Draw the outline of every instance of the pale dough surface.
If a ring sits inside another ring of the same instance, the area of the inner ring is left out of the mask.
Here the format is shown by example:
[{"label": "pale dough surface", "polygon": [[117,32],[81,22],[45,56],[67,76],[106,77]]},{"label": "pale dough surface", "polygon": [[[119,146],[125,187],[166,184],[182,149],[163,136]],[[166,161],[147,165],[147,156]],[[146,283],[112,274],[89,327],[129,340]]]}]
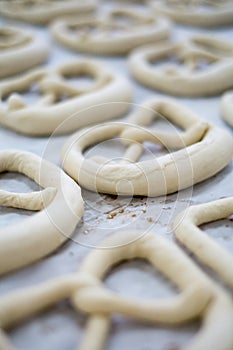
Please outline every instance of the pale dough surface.
[{"label": "pale dough surface", "polygon": [[[82,195],[86,205],[83,219],[73,233],[73,241],[69,241],[59,249],[59,254],[55,253],[27,267],[8,274],[1,277],[0,288],[0,294],[15,292],[19,289],[33,287],[52,279],[62,278],[66,275],[76,273],[82,262],[90,252],[91,248],[102,242],[103,238],[124,229],[153,229],[154,233],[164,236],[169,240],[173,236],[166,223],[171,223],[176,215],[190,204],[198,204],[218,199],[224,196],[229,196],[232,190],[233,173],[232,162],[214,177],[194,186],[193,191],[187,190],[164,197],[152,198],[137,198],[129,199],[124,197],[118,198],[107,196],[101,196],[96,193],[83,190]],[[80,343],[85,330],[84,314],[80,312],[76,313],[65,303],[59,303],[58,307],[54,307],[31,318],[29,322],[23,322],[9,331],[8,335],[15,348],[19,350],[31,349],[36,350],[74,350]],[[158,326],[152,323],[145,324],[141,322],[116,316],[114,318],[108,341],[107,350],[114,350],[125,349],[127,344],[128,349],[141,350],[146,347],[150,350],[161,350],[172,348],[183,348],[190,344],[200,325],[196,323],[185,324],[179,327]],[[132,260],[113,270],[104,281],[108,288],[130,299],[156,300],[172,297],[175,293],[173,284],[160,276],[153,267],[141,261]],[[0,148],[18,148],[30,151],[43,156],[59,165],[59,151],[67,139],[66,135],[55,137],[49,140],[49,147],[47,137],[40,137],[34,138],[15,133],[8,129],[0,127]],[[220,118],[219,108],[220,104],[220,97],[192,99],[180,99],[180,103],[209,123],[213,123],[220,127],[225,129],[232,133],[232,129]],[[233,252],[232,229],[232,222],[228,220],[222,220],[208,225],[207,234]],[[38,191],[37,186],[25,178],[16,174],[2,174],[1,179],[1,189],[16,192]],[[83,55],[66,50],[51,41],[52,54],[47,66],[56,67],[71,59],[83,58]],[[0,214],[1,218],[0,222],[1,228],[8,224],[21,223],[28,215],[23,210],[2,208]],[[99,57],[99,61],[111,69],[120,72],[128,78],[128,73],[125,58],[117,57]],[[113,144],[109,143],[106,147],[97,147],[96,154],[110,158],[124,156],[124,147],[119,143]],[[134,104],[140,104],[148,98],[161,97],[159,93],[151,91],[132,81],[134,92]],[[173,36],[177,41],[184,40],[188,36],[195,34],[193,29],[185,29],[180,26],[173,28]],[[220,34],[215,28],[210,32],[214,37],[219,35],[227,40],[232,40],[233,34],[231,28],[223,28]],[[44,40],[50,40],[50,36],[44,27],[35,30],[43,35]],[[34,104],[34,96],[29,95],[26,100]],[[142,159],[148,160],[145,154]],[[153,151],[157,154],[157,148]]]},{"label": "pale dough surface", "polygon": [[[225,41],[220,38],[214,38],[210,35],[194,35],[184,41],[176,42],[165,42],[143,46],[132,51],[128,59],[128,67],[133,77],[139,82],[150,88],[166,93],[179,96],[194,97],[198,97],[209,96],[219,94],[232,87],[233,83],[232,79],[233,73],[233,43],[230,41]],[[161,60],[165,60],[166,64],[161,65]]]},{"label": "pale dough surface", "polygon": [[172,25],[168,19],[160,17],[152,16],[150,11],[144,13],[140,10],[134,10],[128,7],[121,6],[111,9],[104,14],[82,18],[73,17],[65,19],[57,19],[51,26],[51,32],[55,40],[68,48],[81,52],[96,54],[102,54],[112,55],[127,54],[133,49],[143,44],[152,43],[168,38],[172,29]]},{"label": "pale dough surface", "polygon": [[[65,171],[82,186],[92,191],[111,194],[130,195],[140,195],[154,197],[169,194],[194,185],[212,176],[221,170],[231,161],[233,154],[233,139],[230,133],[211,124],[207,124],[181,105],[170,99],[153,99],[144,103],[141,108],[128,118],[129,124],[125,123],[108,123],[76,133],[69,138],[62,150],[62,165]],[[127,141],[128,149],[123,157],[124,161],[119,163],[103,157],[84,158],[83,152],[89,147],[109,139],[113,139],[117,135],[123,142]],[[164,134],[143,126],[152,122],[154,116],[161,115],[166,120],[184,129],[183,133],[176,130]],[[144,142],[151,142],[162,145],[168,152],[168,154],[145,161],[139,161],[143,150],[140,146]],[[138,121],[138,124],[133,124],[134,120]],[[133,144],[129,145],[131,140]]]},{"label": "pale dough surface", "polygon": [[82,16],[94,11],[97,5],[97,0],[68,0],[64,1],[56,0],[14,0],[10,1],[6,0],[2,0],[0,3],[0,14],[7,17],[14,19],[36,24],[45,25],[55,18],[62,16],[66,16],[70,14],[74,14]]},{"label": "pale dough surface", "polygon": [[176,1],[170,0],[148,0],[148,4],[153,8],[155,12],[169,17],[176,22],[188,25],[204,27],[212,27],[229,25],[233,25],[233,4],[231,0],[214,0],[188,1],[180,0]]},{"label": "pale dough surface", "polygon": [[[132,89],[130,84],[125,78],[110,70],[107,67],[94,60],[81,59],[69,61],[56,68],[46,69],[41,67],[19,76],[0,81],[0,96],[7,98],[6,104],[0,101],[0,124],[21,133],[33,136],[70,133],[85,126],[102,122],[117,117],[122,116],[130,107],[130,103],[132,99]],[[93,84],[86,88],[80,88],[71,84],[68,78],[86,76],[93,78]],[[33,105],[25,103],[22,95],[36,85],[39,97]],[[115,103],[113,110],[111,103]]]},{"label": "pale dough surface", "polygon": [[43,41],[41,37],[37,33],[22,29],[20,27],[4,26],[0,26],[0,78],[4,78],[22,72],[45,62],[48,57],[49,53],[49,48],[47,43]]},{"label": "pale dough surface", "polygon": [[233,127],[233,91],[229,91],[224,94],[223,95],[221,99],[220,112],[222,117],[229,125]]},{"label": "pale dough surface", "polygon": [[[106,248],[93,250],[84,261],[77,274],[67,275],[61,279],[49,281],[45,284],[39,285],[13,293],[4,295],[0,299],[0,327],[6,329],[50,306],[52,306],[63,299],[70,298],[73,308],[78,312],[82,311],[90,315],[88,319],[84,336],[79,349],[86,350],[105,350],[106,339],[110,330],[110,315],[116,312],[132,318],[157,324],[182,324],[197,317],[204,319],[204,323],[199,331],[182,350],[204,350],[208,349],[219,350],[230,350],[233,346],[233,302],[231,296],[212,281],[182,252],[180,248],[155,233],[151,233],[140,237],[140,233],[125,231],[112,236],[102,243]],[[178,295],[172,298],[159,300],[140,300],[128,299],[108,290],[102,285],[101,281],[105,274],[118,262],[136,258],[146,259],[177,286],[179,290]],[[10,345],[5,335],[0,333],[0,346],[5,350],[10,349]]]},{"label": "pale dough surface", "polygon": [[31,153],[14,150],[5,150],[0,152],[0,172],[18,172],[27,176],[35,181],[44,188],[43,191],[27,193],[16,193],[0,190],[0,202],[1,206],[25,209],[39,212],[20,224],[10,225],[0,230],[0,275],[22,267],[32,263],[46,256],[58,248],[71,236],[77,224],[83,215],[84,210],[80,187],[76,184],[56,166]]}]

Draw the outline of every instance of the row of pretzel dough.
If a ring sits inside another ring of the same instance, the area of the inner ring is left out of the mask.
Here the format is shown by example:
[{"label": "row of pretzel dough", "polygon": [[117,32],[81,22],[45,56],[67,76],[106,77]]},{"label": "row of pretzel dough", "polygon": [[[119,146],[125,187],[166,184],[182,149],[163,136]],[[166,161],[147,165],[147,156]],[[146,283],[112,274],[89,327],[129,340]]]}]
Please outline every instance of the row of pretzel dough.
[{"label": "row of pretzel dough", "polygon": [[64,46],[77,51],[95,54],[113,55],[126,54],[137,47],[144,44],[153,43],[163,39],[167,39],[170,35],[172,26],[168,19],[149,13],[145,13],[140,10],[124,7],[114,7],[96,15],[83,18],[72,17],[55,20],[51,27],[51,32],[54,39]]},{"label": "row of pretzel dough", "polygon": [[0,5],[0,14],[6,17],[31,23],[43,25],[47,24],[57,17],[65,17],[69,15],[83,16],[93,12],[97,9],[98,0],[68,0],[64,1],[58,0],[10,0],[12,1],[5,0],[1,0]]},{"label": "row of pretzel dough", "polygon": [[[106,249],[96,249],[87,256],[81,266],[79,272],[32,287],[6,294],[0,297],[0,327],[5,330],[63,300],[69,298],[74,309],[88,314],[87,328],[80,349],[85,350],[103,350],[110,327],[111,314],[116,313],[145,322],[167,325],[180,325],[197,318],[204,319],[201,328],[188,345],[181,350],[228,350],[233,348],[233,306],[232,297],[221,287],[217,285],[194,264],[178,246],[154,233],[144,235],[140,232],[130,232],[126,231],[110,237],[99,246]],[[233,197],[214,202],[191,207],[179,216],[174,224],[174,228],[177,238],[189,248],[202,262],[210,267],[233,287],[233,257],[206,236],[197,226],[207,222],[227,217],[233,214]],[[125,260],[139,258],[147,259],[160,272],[173,282],[180,292],[177,296],[161,300],[137,300],[122,297],[118,294],[106,289],[101,281],[109,270],[115,265]],[[12,349],[7,337],[1,330],[0,337],[0,348],[5,350]],[[217,256],[220,261],[216,262]]]},{"label": "row of pretzel dough", "polygon": [[[123,34],[115,28],[116,34],[113,38],[105,33],[115,24],[110,18],[122,12],[119,10],[110,12],[107,29],[100,24],[96,24],[102,31],[94,36],[85,32],[85,28],[89,28],[90,24],[94,25],[92,19],[74,20],[75,24],[71,22],[65,24],[65,20],[61,20],[53,29],[54,35],[62,38],[62,42],[71,43],[67,45],[80,51],[105,54],[114,54],[125,53],[139,46],[130,53],[128,60],[129,71],[136,80],[149,87],[166,93],[183,96],[204,96],[218,94],[233,87],[232,77],[233,73],[233,47],[232,43],[208,36],[198,35],[190,37],[183,42],[174,43],[166,41],[155,42],[162,38],[167,39],[170,32],[169,24],[162,19],[155,21],[155,26],[152,31],[152,19],[139,14],[126,13],[128,17],[136,17],[141,25],[137,30],[130,31]],[[0,31],[1,36],[0,43],[0,77],[6,77],[30,68],[43,62],[48,57],[48,49],[40,38],[24,30],[11,27],[3,27]],[[22,81],[33,73],[29,72],[17,78]],[[74,28],[82,29],[82,36],[77,34]],[[98,63],[98,70],[103,72],[105,68]],[[3,83],[11,85],[12,79]],[[154,44],[140,45],[151,42]],[[162,67],[159,62],[163,59]],[[87,66],[87,70],[93,71]],[[85,92],[79,90],[79,94]]]},{"label": "row of pretzel dough", "polygon": [[[155,14],[169,17],[176,22],[196,26],[202,26],[209,27],[227,25],[233,24],[233,5],[231,0],[223,0],[219,1],[215,0],[190,1],[176,0],[178,1],[170,0],[147,0],[143,1],[140,1],[146,5],[148,11],[154,11]],[[99,2],[98,0],[81,0],[83,1],[69,0],[64,1],[56,0],[2,0],[0,3],[0,14],[7,17],[32,23],[39,24],[46,24],[58,17],[72,15],[80,16],[89,14],[96,10]],[[129,6],[130,10],[134,9]]]},{"label": "row of pretzel dough", "polygon": [[[82,186],[90,190],[112,194],[158,196],[184,189],[215,174],[231,161],[233,153],[233,138],[228,132],[202,121],[187,109],[181,106],[172,100],[164,99],[153,99],[148,101],[135,113],[128,118],[129,123],[110,123],[97,126],[72,135],[63,148],[62,157],[64,170]],[[35,180],[45,190],[38,192],[20,194],[1,191],[0,196],[1,205],[34,210],[43,210],[28,221],[28,225],[22,224],[7,229],[7,233],[0,235],[0,274],[35,261],[51,252],[72,234],[77,223],[82,215],[83,207],[79,186],[59,169],[55,166],[30,153],[18,151],[0,151],[1,172],[8,171],[20,172]],[[114,137],[118,135],[128,149],[121,163],[115,163],[103,157],[84,158],[82,152],[87,148],[103,140]],[[135,163],[143,152],[143,145],[145,141],[154,142],[168,149],[170,153],[156,159]],[[154,117],[161,117],[169,121],[170,130],[164,132],[145,128],[153,122]],[[175,129],[173,123],[185,130],[180,132]],[[126,179],[131,185],[130,189],[124,185]],[[36,231],[32,236],[31,229],[36,226]],[[35,222],[43,222],[42,227]],[[46,244],[48,236],[51,244]],[[29,253],[25,255],[25,249],[28,248]],[[37,247],[36,254],[32,247]]]}]

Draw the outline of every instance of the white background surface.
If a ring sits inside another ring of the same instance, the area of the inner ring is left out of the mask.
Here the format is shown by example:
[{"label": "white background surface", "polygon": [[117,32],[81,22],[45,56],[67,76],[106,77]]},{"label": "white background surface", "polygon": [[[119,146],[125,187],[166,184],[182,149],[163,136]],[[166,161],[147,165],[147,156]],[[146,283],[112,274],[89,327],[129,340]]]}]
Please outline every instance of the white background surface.
[{"label": "white background surface", "polygon": [[[132,199],[103,196],[83,190],[83,195],[85,202],[85,214],[83,220],[78,226],[73,236],[74,242],[70,241],[49,257],[28,267],[0,278],[0,294],[8,293],[22,287],[30,286],[57,276],[61,276],[73,271],[77,271],[85,255],[101,240],[106,236],[124,228],[148,229],[157,234],[165,235],[168,239],[173,239],[173,234],[170,226],[175,215],[190,204],[196,204],[232,195],[233,170],[232,163],[211,179],[179,193],[162,198],[136,198]],[[77,313],[70,307],[68,302],[63,302],[56,307],[20,325],[8,333],[15,347],[24,350],[46,350],[75,349],[80,342],[82,333],[85,329],[85,317]],[[108,338],[107,350],[118,350],[124,348],[138,350],[170,350],[175,346],[185,345],[199,327],[198,323],[189,325],[179,328],[166,328],[146,325],[114,315],[112,331]],[[106,285],[110,288],[127,296],[141,298],[161,298],[177,292],[172,285],[145,262],[133,261],[116,268],[106,279]],[[0,149],[16,148],[33,152],[42,155],[59,164],[60,160],[59,153],[61,147],[68,136],[54,137],[51,141],[47,138],[32,138],[21,135],[9,130],[0,128]],[[233,132],[220,118],[219,111],[219,97],[193,99],[176,99],[197,113],[201,117]],[[122,57],[117,58],[99,57],[97,59],[130,79],[133,85],[134,93],[134,103],[138,104],[150,97],[163,95],[142,87],[131,79],[128,72],[126,59]],[[207,233],[228,249],[233,251],[233,220],[222,220],[205,226]],[[74,53],[58,46],[52,41],[48,29],[31,27],[50,42],[51,55],[47,65],[54,66],[68,61],[72,58],[86,56]],[[0,188],[21,192],[35,190],[39,187],[24,176],[13,174],[0,174]],[[193,33],[201,32],[209,32],[214,36],[218,36],[233,41],[233,28],[206,30],[188,28],[177,26],[172,31],[173,39],[179,38],[183,39]],[[6,208],[1,208],[1,229],[5,226],[26,218],[31,212]],[[105,155],[114,151],[117,156],[121,154],[123,147],[115,143],[109,148],[100,148]],[[116,208],[117,214],[112,220],[108,218],[108,213]],[[118,212],[121,208],[125,209],[123,213]]]}]

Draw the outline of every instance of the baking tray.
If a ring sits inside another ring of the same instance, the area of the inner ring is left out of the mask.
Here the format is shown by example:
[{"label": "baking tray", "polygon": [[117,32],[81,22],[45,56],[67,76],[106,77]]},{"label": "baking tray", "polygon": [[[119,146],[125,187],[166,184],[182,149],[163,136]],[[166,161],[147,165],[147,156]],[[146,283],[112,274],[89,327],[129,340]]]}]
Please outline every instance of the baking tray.
[{"label": "baking tray", "polygon": [[[162,235],[169,239],[174,240],[171,225],[176,215],[191,204],[198,204],[232,195],[233,185],[233,167],[231,162],[226,168],[210,179],[193,187],[165,197],[154,198],[136,197],[138,198],[117,197],[92,193],[86,190],[82,190],[83,197],[85,202],[85,214],[74,233],[72,239],[48,257],[30,266],[8,274],[0,278],[0,294],[8,293],[23,287],[31,286],[68,273],[77,271],[85,256],[105,237],[123,229],[136,229]],[[76,313],[71,307],[68,302],[64,301],[55,308],[49,310],[25,322],[8,332],[10,338],[14,346],[18,349],[48,350],[75,349],[80,344],[85,327],[86,317],[80,313]],[[114,315],[112,319],[112,329],[109,335],[106,350],[118,350],[125,347],[136,350],[167,350],[186,345],[200,326],[200,322],[190,323],[181,327],[162,327],[155,325],[148,325],[125,318],[119,315]],[[106,278],[105,282],[107,287],[124,295],[140,299],[161,298],[178,293],[173,285],[155,270],[146,261],[134,260],[123,264],[115,268]],[[134,92],[134,98],[132,109],[149,97],[162,96],[166,95],[145,88],[138,84],[130,77],[127,67],[127,60],[123,57],[96,57],[72,52],[54,43],[47,28],[33,26],[26,24],[18,23],[21,27],[27,27],[37,32],[50,43],[51,53],[47,66],[55,66],[78,57],[92,57],[105,64],[115,71],[125,76],[131,81]],[[59,151],[66,140],[68,136],[41,137],[35,138],[23,136],[7,129],[0,128],[0,149],[15,148],[30,151],[49,159],[59,165],[60,161]],[[233,130],[221,120],[219,112],[220,97],[210,97],[208,98],[177,98],[177,100],[195,112],[200,117],[228,130],[231,134]],[[233,222],[229,219],[216,222],[203,226],[207,233],[227,249],[233,252]],[[21,192],[37,190],[38,186],[32,181],[21,175],[9,173],[0,175],[0,188],[12,191]],[[214,36],[233,41],[233,27],[208,30],[175,25],[172,34],[172,38],[182,40],[194,33],[209,33]],[[29,211],[1,208],[1,227],[18,222],[33,214]],[[116,142],[112,142],[108,147],[102,146],[98,149],[103,155],[113,154],[118,157],[123,153],[123,146]],[[10,20],[1,19],[1,23],[17,23]],[[200,266],[209,274],[208,268]]]}]

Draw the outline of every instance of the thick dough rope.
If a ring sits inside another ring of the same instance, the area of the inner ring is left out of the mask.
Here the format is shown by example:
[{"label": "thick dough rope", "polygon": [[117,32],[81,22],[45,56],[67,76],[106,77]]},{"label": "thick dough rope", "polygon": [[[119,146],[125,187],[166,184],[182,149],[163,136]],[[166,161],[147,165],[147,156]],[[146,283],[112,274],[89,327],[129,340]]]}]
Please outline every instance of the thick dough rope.
[{"label": "thick dough rope", "polygon": [[45,189],[39,192],[23,193],[14,193],[0,190],[0,205],[37,211],[42,210],[29,218],[13,225],[8,226],[0,230],[0,275],[18,268],[25,266],[34,262],[54,251],[66,241],[72,234],[76,226],[83,214],[83,202],[80,187],[61,170],[56,166],[31,153],[15,150],[4,150],[0,152],[0,172],[18,172],[23,174],[32,179]]},{"label": "thick dough rope", "polygon": [[180,0],[158,0],[154,1],[152,0],[148,0],[148,4],[154,9],[156,14],[158,14],[170,17],[173,20],[178,23],[195,26],[212,27],[220,26],[229,25],[233,24],[233,5],[231,0],[207,0],[195,1],[186,0],[188,1]]},{"label": "thick dough rope", "polygon": [[56,18],[69,15],[86,15],[92,12],[96,9],[97,5],[97,0],[83,0],[79,1],[75,0],[68,0],[64,1],[58,0],[10,0],[12,1],[4,0],[0,0],[0,14],[6,17],[31,23],[44,25]]},{"label": "thick dough rope", "polygon": [[233,215],[233,197],[230,197],[203,204],[192,206],[178,216],[174,224],[174,231],[178,240],[183,244],[205,264],[218,274],[226,282],[233,288],[233,258],[231,254],[208,236],[198,226],[207,223],[229,217],[229,216]]},{"label": "thick dough rope", "polygon": [[0,29],[0,78],[6,77],[26,70],[44,62],[47,59],[49,51],[48,45],[43,41],[41,37],[28,31],[24,29],[8,26],[1,26]]},{"label": "thick dough rope", "polygon": [[[65,144],[62,151],[62,165],[66,172],[82,186],[92,191],[112,194],[129,195],[158,196],[172,193],[191,186],[212,176],[225,167],[230,161],[233,155],[233,138],[227,131],[201,120],[189,110],[169,99],[153,99],[145,103],[137,113],[128,119],[131,123],[108,123],[79,132],[71,136]],[[83,153],[87,148],[103,141],[114,138],[118,136],[128,147],[122,163],[116,163],[109,159],[102,157],[95,157],[85,158]],[[143,151],[142,143],[147,141],[157,143],[167,148],[169,152],[167,155],[145,161],[137,162]],[[154,117],[159,115],[182,128],[184,132],[179,132],[173,127],[173,132],[160,132],[155,129],[151,130],[141,126],[148,126]]]},{"label": "thick dough rope", "polygon": [[[6,104],[0,103],[0,124],[19,132],[30,135],[49,135],[56,131],[56,134],[68,133],[88,125],[97,123],[123,115],[130,107],[130,103],[132,99],[132,89],[127,80],[95,61],[81,59],[63,65],[54,69],[36,69],[19,77],[13,78],[0,82],[0,96],[3,98],[9,96]],[[86,88],[80,88],[73,85],[66,79],[73,76],[81,76],[85,75],[92,77],[94,81],[90,87]],[[20,93],[30,89],[33,85],[38,87],[38,92],[41,96],[35,104],[31,105],[27,105]],[[113,109],[111,103],[115,103]],[[63,100],[64,95],[67,99]]]},{"label": "thick dough rope", "polygon": [[162,39],[167,39],[170,33],[171,27],[170,21],[164,18],[160,18],[153,16],[149,13],[145,14],[138,10],[127,7],[121,7],[112,9],[103,15],[96,15],[95,17],[58,19],[52,24],[51,29],[52,35],[57,41],[65,46],[74,50],[97,54],[108,54],[110,55],[125,54],[131,50],[143,44],[155,42]]},{"label": "thick dough rope", "polygon": [[233,91],[228,91],[222,96],[221,101],[220,112],[222,117],[229,125],[233,127]]},{"label": "thick dough rope", "polygon": [[[179,325],[200,317],[204,320],[201,328],[188,345],[181,350],[204,350],[208,349],[217,350],[230,350],[233,345],[233,306],[231,297],[207,277],[182,251],[179,247],[158,235],[154,234],[149,234],[140,237],[140,232],[123,232],[112,236],[103,242],[101,246],[106,248],[92,251],[84,261],[78,274],[69,275],[35,286],[7,294],[0,297],[0,328],[5,329],[11,327],[66,298],[70,298],[73,306],[76,310],[84,312],[90,315],[83,341],[79,349],[86,350],[104,350],[105,342],[109,331],[112,314],[117,313],[145,322],[167,325]],[[116,264],[126,260],[140,258],[146,259],[156,268],[178,287],[180,293],[176,296],[160,300],[146,300],[140,301],[136,299],[122,297],[106,288],[101,281],[109,270]],[[0,347],[5,349],[4,345],[11,346],[3,331],[0,335]]]},{"label": "thick dough rope", "polygon": [[[204,35],[196,35],[183,42],[173,43],[166,42],[143,46],[135,50],[130,54],[128,62],[129,68],[132,75],[139,82],[151,88],[175,95],[196,97],[194,96],[205,96],[218,94],[233,86],[232,76],[233,74],[233,43]],[[163,67],[151,65],[162,59],[168,59],[173,57],[177,58],[179,64],[172,62]],[[205,67],[206,62],[209,66]]]}]

